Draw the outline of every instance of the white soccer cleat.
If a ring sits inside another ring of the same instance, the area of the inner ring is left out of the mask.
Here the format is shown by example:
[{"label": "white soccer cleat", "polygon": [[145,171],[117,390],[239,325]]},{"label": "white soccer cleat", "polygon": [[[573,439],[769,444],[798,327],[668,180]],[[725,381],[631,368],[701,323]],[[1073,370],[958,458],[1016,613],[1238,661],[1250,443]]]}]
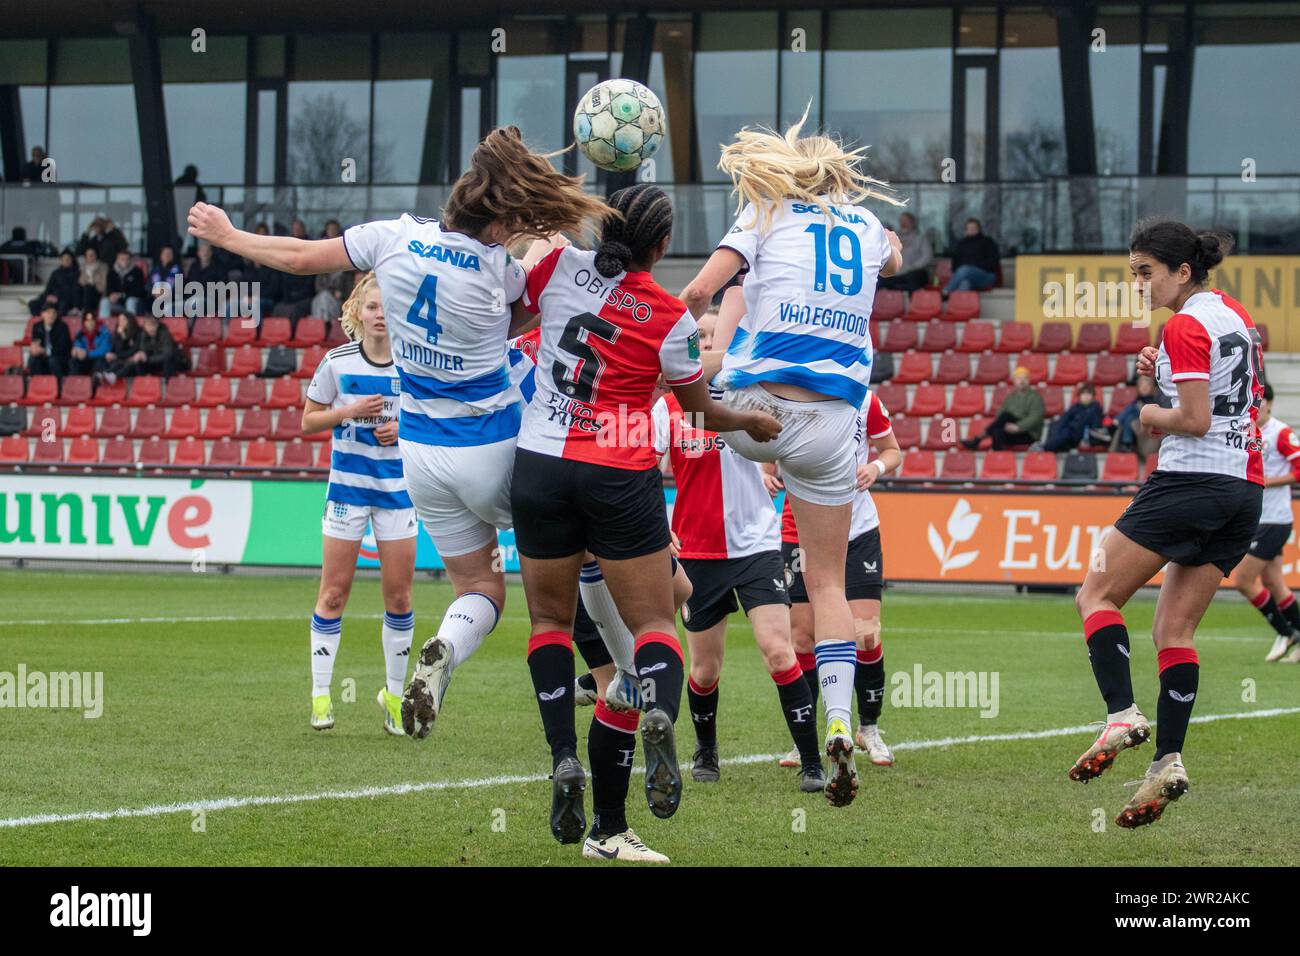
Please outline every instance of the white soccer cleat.
[{"label": "white soccer cleat", "polygon": [[330,695],[326,694],[312,697],[312,710],[310,722],[312,729],[322,731],[333,728],[335,722]]},{"label": "white soccer cleat", "polygon": [[778,765],[782,767],[791,768],[797,768],[801,766],[801,756],[797,748],[790,751],[778,760]]},{"label": "white soccer cleat", "polygon": [[1292,646],[1298,646],[1296,635],[1285,636],[1281,635],[1277,635],[1273,644],[1265,659],[1266,662],[1277,662],[1283,659]]},{"label": "white soccer cleat", "polygon": [[[575,706],[584,707],[594,707],[599,698],[590,672],[575,677],[574,688],[574,700]],[[583,683],[584,678],[591,680],[591,687]]]},{"label": "white soccer cleat", "polygon": [[389,735],[401,737],[405,735],[402,725],[401,708],[402,700],[400,696],[390,693],[385,686],[378,691],[376,701],[384,717],[384,729]]},{"label": "white soccer cleat", "polygon": [[605,704],[612,712],[622,712],[641,711],[644,701],[642,687],[638,678],[634,675],[620,669],[615,674],[605,692]]},{"label": "white soccer cleat", "polygon": [[855,738],[857,748],[865,752],[871,763],[877,766],[893,766],[894,758],[892,751],[882,738],[881,732],[876,724],[859,725]]},{"label": "white soccer cleat", "polygon": [[611,835],[598,839],[591,835],[584,841],[583,852],[584,858],[596,860],[617,860],[629,862],[660,863],[670,863],[669,857],[647,847],[630,828],[620,833]]},{"label": "white soccer cleat", "polygon": [[452,673],[452,648],[436,636],[425,643],[418,657],[411,681],[403,696],[401,710],[403,728],[407,736],[419,740],[427,736],[441,711],[443,698]]},{"label": "white soccer cleat", "polygon": [[1281,659],[1281,663],[1296,664],[1300,664],[1300,644],[1297,644],[1288,655]]},{"label": "white soccer cleat", "polygon": [[1085,783],[1107,771],[1121,751],[1141,745],[1150,738],[1151,730],[1149,722],[1135,704],[1120,713],[1109,716],[1098,738],[1089,749],[1082,754],[1068,772],[1069,778],[1078,782]]}]

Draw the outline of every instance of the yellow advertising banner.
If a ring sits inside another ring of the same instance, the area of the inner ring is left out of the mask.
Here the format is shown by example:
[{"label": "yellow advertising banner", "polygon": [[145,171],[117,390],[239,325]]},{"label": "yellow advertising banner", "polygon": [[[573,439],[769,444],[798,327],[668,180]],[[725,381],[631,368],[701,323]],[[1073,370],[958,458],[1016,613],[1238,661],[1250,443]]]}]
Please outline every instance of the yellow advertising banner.
[{"label": "yellow advertising banner", "polygon": [[[929,492],[881,491],[874,496],[880,512],[885,580],[904,581],[1076,585],[1082,582],[1102,533],[1117,519],[1131,499],[1126,495],[1004,493],[966,489]],[[1300,553],[1293,535],[1283,552],[1284,572],[1289,586],[1300,587]]]},{"label": "yellow advertising banner", "polygon": [[[1046,321],[1066,321],[1076,327],[1084,321],[1126,322],[1140,311],[1126,288],[1132,288],[1126,255],[1029,255],[1016,258],[1015,285],[1015,319],[1037,327]],[[1242,302],[1257,324],[1267,325],[1270,351],[1300,351],[1300,256],[1232,256],[1211,275],[1211,284]],[[1152,324],[1158,327],[1171,313],[1161,309],[1151,316]]]}]

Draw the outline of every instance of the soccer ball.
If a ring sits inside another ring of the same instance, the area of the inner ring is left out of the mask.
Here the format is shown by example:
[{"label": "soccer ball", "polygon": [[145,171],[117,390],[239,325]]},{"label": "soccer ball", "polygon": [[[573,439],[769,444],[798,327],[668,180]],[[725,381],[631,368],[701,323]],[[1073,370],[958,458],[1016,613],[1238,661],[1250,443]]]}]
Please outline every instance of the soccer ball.
[{"label": "soccer ball", "polygon": [[663,139],[664,121],[663,109],[656,95],[642,84],[626,79],[619,78],[604,81],[591,88],[581,99],[574,114],[573,129],[576,142],[582,153],[598,167],[607,171],[624,172],[633,170],[657,151]]}]

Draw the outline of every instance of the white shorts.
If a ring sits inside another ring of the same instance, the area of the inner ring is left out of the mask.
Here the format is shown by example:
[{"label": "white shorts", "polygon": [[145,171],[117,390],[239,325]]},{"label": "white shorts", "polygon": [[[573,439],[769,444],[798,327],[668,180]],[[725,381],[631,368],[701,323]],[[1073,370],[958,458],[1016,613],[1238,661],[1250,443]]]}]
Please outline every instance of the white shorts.
[{"label": "white shorts", "polygon": [[786,489],[801,500],[823,505],[838,505],[851,502],[856,494],[856,446],[858,409],[840,399],[811,402],[792,401],[771,393],[759,383],[741,389],[724,391],[722,401],[735,409],[765,411],[783,424],[783,430],[774,440],[764,443],[756,442],[745,432],[726,432],[723,437],[743,457],[756,462],[778,462]]},{"label": "white shorts", "polygon": [[322,532],[326,537],[357,542],[364,537],[368,522],[372,525],[375,540],[380,541],[408,539],[417,535],[418,529],[414,507],[395,509],[345,503],[326,500],[322,522]]},{"label": "white shorts", "polygon": [[419,519],[442,558],[468,554],[496,541],[496,530],[511,527],[510,488],[517,440],[513,438],[492,444],[460,447],[429,445],[398,439],[409,494]]}]

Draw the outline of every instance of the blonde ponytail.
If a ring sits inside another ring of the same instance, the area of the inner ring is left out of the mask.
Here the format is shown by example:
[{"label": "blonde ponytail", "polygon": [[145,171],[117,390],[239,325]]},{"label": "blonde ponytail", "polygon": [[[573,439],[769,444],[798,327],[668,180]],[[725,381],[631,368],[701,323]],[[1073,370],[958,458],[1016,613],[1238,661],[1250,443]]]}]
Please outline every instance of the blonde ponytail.
[{"label": "blonde ponytail", "polygon": [[361,310],[365,299],[371,288],[377,286],[377,280],[374,272],[368,272],[357,282],[348,298],[343,304],[340,319],[341,326],[350,339],[357,342],[364,336],[364,327],[361,315]]}]

